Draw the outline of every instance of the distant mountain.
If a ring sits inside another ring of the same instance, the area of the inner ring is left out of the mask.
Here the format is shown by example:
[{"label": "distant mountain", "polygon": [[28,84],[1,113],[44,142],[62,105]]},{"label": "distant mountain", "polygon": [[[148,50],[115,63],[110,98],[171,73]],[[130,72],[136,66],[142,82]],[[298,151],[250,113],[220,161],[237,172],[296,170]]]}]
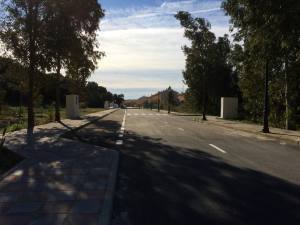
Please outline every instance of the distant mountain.
[{"label": "distant mountain", "polygon": [[[157,105],[159,99],[161,107],[164,108],[168,103],[168,95],[169,91],[167,88],[166,90],[159,92],[156,93],[150,96],[143,96],[138,99],[134,100],[126,100],[124,104],[128,106],[137,107],[149,107],[149,105]],[[179,104],[185,101],[185,98],[183,93],[179,93],[171,89],[171,90],[173,93],[174,98],[174,102],[177,104]]]}]

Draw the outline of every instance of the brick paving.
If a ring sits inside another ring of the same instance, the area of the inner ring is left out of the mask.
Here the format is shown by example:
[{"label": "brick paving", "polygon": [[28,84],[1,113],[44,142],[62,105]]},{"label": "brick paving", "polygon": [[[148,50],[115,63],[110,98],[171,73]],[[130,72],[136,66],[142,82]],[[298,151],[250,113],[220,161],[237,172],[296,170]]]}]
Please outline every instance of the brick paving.
[{"label": "brick paving", "polygon": [[[56,123],[39,126],[36,130],[34,135],[35,141],[27,145],[25,131],[16,132],[8,135],[7,140],[7,147],[28,158],[3,176],[0,182],[0,225],[94,225],[105,225],[109,223],[112,202],[118,162],[118,154],[116,151],[71,140],[60,138],[60,136],[67,131],[66,127]],[[66,124],[75,128],[84,125],[93,119],[97,119],[111,112],[106,110],[105,112],[97,113],[82,120],[75,120],[74,123],[70,120],[62,121]]]}]

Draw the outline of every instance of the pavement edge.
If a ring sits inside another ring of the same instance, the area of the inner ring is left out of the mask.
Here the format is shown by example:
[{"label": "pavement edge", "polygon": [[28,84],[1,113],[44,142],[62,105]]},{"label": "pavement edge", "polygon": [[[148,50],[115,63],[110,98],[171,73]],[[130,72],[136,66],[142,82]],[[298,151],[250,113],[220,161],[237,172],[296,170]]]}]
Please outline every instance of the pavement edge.
[{"label": "pavement edge", "polygon": [[224,127],[228,129],[232,129],[232,130],[245,132],[253,134],[259,136],[273,138],[275,140],[280,141],[284,141],[290,144],[300,147],[300,139],[298,140],[292,140],[288,138],[283,137],[283,135],[277,136],[275,136],[271,133],[265,133],[255,130],[256,131],[252,131],[248,129],[237,128],[222,124],[217,122],[211,121],[204,121],[207,123],[214,124],[212,125]]}]

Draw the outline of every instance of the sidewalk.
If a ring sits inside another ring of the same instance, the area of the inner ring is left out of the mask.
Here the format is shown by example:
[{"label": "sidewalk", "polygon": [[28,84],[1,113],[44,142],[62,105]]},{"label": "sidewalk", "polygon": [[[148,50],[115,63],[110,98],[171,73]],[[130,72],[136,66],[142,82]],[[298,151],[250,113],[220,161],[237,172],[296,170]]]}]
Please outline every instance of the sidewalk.
[{"label": "sidewalk", "polygon": [[34,134],[34,142],[26,144],[26,131],[24,130],[8,134],[6,143],[6,147],[27,158],[24,161],[0,178],[0,224],[7,225],[101,225],[109,225],[112,207],[115,182],[118,164],[118,153],[113,150],[94,146],[71,140],[61,138],[60,136],[69,130],[66,126],[70,127],[73,129],[86,125],[92,121],[105,116],[116,110],[109,110],[88,115],[80,120],[63,120],[63,125],[59,123],[51,123],[36,127]]},{"label": "sidewalk", "polygon": [[287,142],[291,144],[293,144],[300,145],[300,131],[294,131],[275,128],[270,127],[270,132],[272,133],[266,134],[261,132],[262,130],[262,125],[253,124],[249,123],[237,122],[239,121],[226,120],[212,116],[207,116],[208,121],[206,122],[216,125],[221,126],[239,131],[241,131],[251,133],[255,135],[262,135],[266,137],[281,141]]}]

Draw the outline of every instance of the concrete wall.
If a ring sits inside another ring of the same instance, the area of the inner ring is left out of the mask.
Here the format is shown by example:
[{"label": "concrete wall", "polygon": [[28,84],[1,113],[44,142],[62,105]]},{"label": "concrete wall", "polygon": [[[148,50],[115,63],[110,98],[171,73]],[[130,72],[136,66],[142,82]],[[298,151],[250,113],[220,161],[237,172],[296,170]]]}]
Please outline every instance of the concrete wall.
[{"label": "concrete wall", "polygon": [[222,97],[221,100],[221,115],[220,117],[224,119],[233,119],[238,117],[238,98],[232,97]]},{"label": "concrete wall", "polygon": [[79,99],[78,95],[67,95],[66,98],[66,117],[70,119],[75,119],[80,117],[79,104]]}]

